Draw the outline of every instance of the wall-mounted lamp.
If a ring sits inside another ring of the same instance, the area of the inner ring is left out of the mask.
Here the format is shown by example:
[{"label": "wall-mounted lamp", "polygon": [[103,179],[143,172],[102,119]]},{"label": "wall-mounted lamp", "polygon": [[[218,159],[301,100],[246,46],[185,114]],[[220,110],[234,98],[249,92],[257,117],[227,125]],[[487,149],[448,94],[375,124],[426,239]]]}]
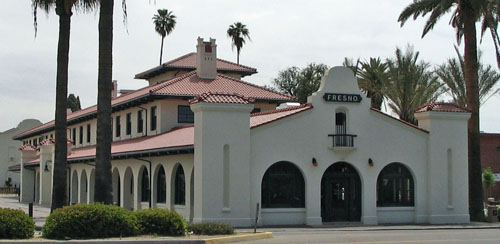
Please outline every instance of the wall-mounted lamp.
[{"label": "wall-mounted lamp", "polygon": [[45,172],[49,172],[50,171],[50,167],[52,162],[51,160],[47,160],[45,164],[44,169]]},{"label": "wall-mounted lamp", "polygon": [[372,159],[370,158],[369,157],[368,162],[369,166],[372,167],[374,166],[374,163]]},{"label": "wall-mounted lamp", "polygon": [[312,164],[315,168],[318,164],[318,162],[317,161],[313,156],[312,160]]}]

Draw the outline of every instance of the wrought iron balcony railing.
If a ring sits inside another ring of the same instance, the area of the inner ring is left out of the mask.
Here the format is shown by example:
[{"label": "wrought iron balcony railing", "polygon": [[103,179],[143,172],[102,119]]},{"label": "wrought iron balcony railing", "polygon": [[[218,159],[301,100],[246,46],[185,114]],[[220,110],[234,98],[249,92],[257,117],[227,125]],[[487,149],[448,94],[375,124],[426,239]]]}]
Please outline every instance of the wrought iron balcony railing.
[{"label": "wrought iron balcony railing", "polygon": [[329,134],[328,136],[333,138],[333,147],[354,147],[354,137],[357,137],[357,135],[347,134]]}]

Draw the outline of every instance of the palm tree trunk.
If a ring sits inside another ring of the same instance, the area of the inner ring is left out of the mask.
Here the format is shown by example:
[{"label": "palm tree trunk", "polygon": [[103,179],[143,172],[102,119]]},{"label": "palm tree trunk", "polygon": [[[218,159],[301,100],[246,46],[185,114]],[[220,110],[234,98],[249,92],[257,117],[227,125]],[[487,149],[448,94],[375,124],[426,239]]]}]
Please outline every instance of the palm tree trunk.
[{"label": "palm tree trunk", "polygon": [[160,66],[162,63],[162,56],[163,50],[164,40],[164,36],[162,36],[161,43],[160,58]]},{"label": "palm tree trunk", "polygon": [[238,46],[237,49],[237,64],[239,64],[240,48]]},{"label": "palm tree trunk", "polygon": [[[56,209],[62,207],[67,204],[66,185],[66,177],[67,173],[66,169],[67,165],[67,130],[66,120],[68,73],[70,31],[71,11],[69,14],[64,7],[64,0],[58,0],[56,3],[56,12],[59,17],[59,35],[57,57],[56,97],[55,120],[55,152],[52,175],[53,182],[51,208],[51,212]],[[41,163],[41,165],[46,162]]]},{"label": "palm tree trunk", "polygon": [[111,101],[112,79],[112,54],[113,32],[113,12],[114,0],[101,0],[100,5],[99,31],[98,90],[97,113],[97,132],[95,184],[95,193],[94,198],[96,202],[101,202],[105,204],[112,204],[112,198],[111,147],[112,138],[111,119]]},{"label": "palm tree trunk", "polygon": [[462,1],[460,6],[464,16],[465,64],[465,73],[466,93],[467,107],[473,112],[468,122],[468,153],[469,175],[469,191],[470,213],[471,220],[476,221],[484,220],[483,193],[481,172],[480,149],[479,114],[479,100],[478,77],[477,46],[475,22],[476,18],[472,7],[468,6],[467,1]]}]

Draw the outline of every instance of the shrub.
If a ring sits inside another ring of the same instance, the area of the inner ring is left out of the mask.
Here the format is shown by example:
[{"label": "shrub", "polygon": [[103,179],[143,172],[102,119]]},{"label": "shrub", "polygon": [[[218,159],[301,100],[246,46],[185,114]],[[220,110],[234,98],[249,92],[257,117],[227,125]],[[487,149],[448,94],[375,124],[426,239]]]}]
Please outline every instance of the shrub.
[{"label": "shrub", "polygon": [[180,215],[175,212],[162,209],[147,209],[143,210],[138,210],[134,212],[135,217],[136,216],[139,229],[142,234],[152,234],[174,236],[181,236],[185,234],[187,227],[184,217]]},{"label": "shrub", "polygon": [[118,206],[110,205],[106,205],[98,203],[90,204],[79,204],[71,206],[66,206],[55,211],[49,215],[42,230],[43,236],[50,239],[62,239],[66,238],[77,239],[104,238],[113,237],[132,236],[138,234],[137,220],[131,211],[122,208]]},{"label": "shrub", "polygon": [[25,213],[21,210],[10,209],[4,208],[0,208],[0,239],[14,239],[29,238],[34,235],[35,225],[34,221]]},{"label": "shrub", "polygon": [[234,228],[230,225],[226,223],[211,222],[208,222],[204,223],[200,223],[190,224],[188,228],[188,231],[193,232],[193,234],[200,235],[225,235],[234,234]]}]

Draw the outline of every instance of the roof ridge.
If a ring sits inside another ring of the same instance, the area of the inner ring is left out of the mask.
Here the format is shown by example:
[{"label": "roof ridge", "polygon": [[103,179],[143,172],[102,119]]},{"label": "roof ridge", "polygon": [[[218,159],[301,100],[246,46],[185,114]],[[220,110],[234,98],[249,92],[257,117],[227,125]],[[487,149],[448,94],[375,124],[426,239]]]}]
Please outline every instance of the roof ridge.
[{"label": "roof ridge", "polygon": [[172,78],[172,79],[159,83],[155,85],[150,89],[150,93],[153,93],[168,86],[180,81],[181,80],[194,74],[196,74],[196,70],[189,72],[180,76]]},{"label": "roof ridge", "polygon": [[[160,65],[161,66],[167,65],[179,60],[180,60],[194,54],[197,54],[194,52],[190,52],[186,54],[171,60]],[[158,65],[157,67],[159,67]]]},{"label": "roof ridge", "polygon": [[293,106],[285,108],[280,109],[270,110],[260,112],[251,114],[251,117],[253,117],[265,115],[277,113],[285,112],[289,111],[303,108],[308,107],[312,107],[312,104],[308,103],[304,104],[299,105],[301,106]]},{"label": "roof ridge", "polygon": [[269,92],[270,92],[283,96],[293,99],[296,99],[296,97],[291,96],[280,93],[264,87],[262,87],[258,85],[248,82],[242,80],[236,79],[232,77],[228,76],[218,73],[217,74],[217,75],[235,81],[248,85],[265,90]]},{"label": "roof ridge", "polygon": [[252,70],[257,71],[257,69],[256,68],[252,68],[252,67],[240,64],[235,63],[224,59],[218,58],[216,59],[219,60],[219,61],[227,63],[238,66]]},{"label": "roof ridge", "polygon": [[430,132],[426,130],[408,122],[398,118],[394,117],[379,110],[375,108],[371,107],[370,106],[370,110],[371,110],[378,113],[395,120],[413,128],[417,129],[424,132],[428,133]]}]

